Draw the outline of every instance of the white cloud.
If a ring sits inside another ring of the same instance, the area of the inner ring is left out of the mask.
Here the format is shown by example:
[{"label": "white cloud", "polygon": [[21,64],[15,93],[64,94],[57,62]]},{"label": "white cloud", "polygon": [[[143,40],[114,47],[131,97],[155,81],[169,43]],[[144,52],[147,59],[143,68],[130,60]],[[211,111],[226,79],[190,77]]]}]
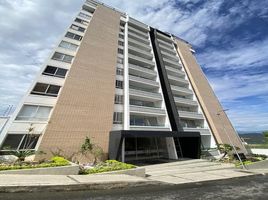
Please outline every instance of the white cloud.
[{"label": "white cloud", "polygon": [[222,50],[213,48],[208,49],[203,53],[197,56],[203,67],[210,69],[212,68],[221,70],[234,69],[239,69],[244,70],[247,68],[257,67],[268,66],[268,58],[267,54],[268,50],[268,38],[260,41],[249,42],[251,43],[245,42],[241,43],[241,42],[234,43],[231,47]]}]

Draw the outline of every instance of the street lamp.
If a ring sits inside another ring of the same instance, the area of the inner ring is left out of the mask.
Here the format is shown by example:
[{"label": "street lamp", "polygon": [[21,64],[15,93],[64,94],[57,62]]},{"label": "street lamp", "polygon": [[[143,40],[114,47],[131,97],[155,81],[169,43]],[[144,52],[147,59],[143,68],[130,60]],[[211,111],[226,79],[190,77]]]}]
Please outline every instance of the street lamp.
[{"label": "street lamp", "polygon": [[[233,148],[235,152],[235,153],[237,156],[244,170],[247,170],[237,150],[230,137],[226,130],[224,123],[222,121],[222,127],[223,125],[224,132],[227,137],[229,141],[229,142]],[[225,111],[227,111],[230,109],[226,109],[222,110],[221,110],[217,112],[217,115],[219,119],[219,121],[221,121],[220,116],[222,111],[225,115],[226,115]]]}]

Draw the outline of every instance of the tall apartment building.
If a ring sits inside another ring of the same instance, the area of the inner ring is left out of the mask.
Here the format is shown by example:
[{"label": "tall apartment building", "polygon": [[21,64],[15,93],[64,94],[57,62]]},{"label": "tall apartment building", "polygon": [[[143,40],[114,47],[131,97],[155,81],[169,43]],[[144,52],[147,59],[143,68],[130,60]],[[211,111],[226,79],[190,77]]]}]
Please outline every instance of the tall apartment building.
[{"label": "tall apartment building", "polygon": [[[132,18],[127,14],[93,0],[87,0],[78,14],[46,62],[12,117],[0,137],[1,150],[5,151],[6,147],[13,149],[24,149],[26,140],[30,141],[29,149],[42,150],[48,153],[58,148],[69,154],[78,151],[85,138],[90,137],[94,143],[98,144],[110,158],[130,162],[134,160],[168,158],[166,159],[177,159],[181,157],[199,158],[202,150],[213,148],[219,143],[227,143],[231,142],[245,151],[243,145],[228,119],[200,67],[196,62],[191,45],[176,36],[158,30]],[[29,127],[34,127],[31,137],[27,137]]]}]

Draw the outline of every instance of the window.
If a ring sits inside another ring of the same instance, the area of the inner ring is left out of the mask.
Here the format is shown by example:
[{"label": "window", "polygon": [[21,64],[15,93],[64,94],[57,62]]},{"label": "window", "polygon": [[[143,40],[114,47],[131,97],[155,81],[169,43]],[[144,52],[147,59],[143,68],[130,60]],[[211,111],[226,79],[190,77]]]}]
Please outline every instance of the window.
[{"label": "window", "polygon": [[90,23],[86,21],[78,18],[76,18],[75,21],[76,22],[80,23],[84,25],[88,25]]},{"label": "window", "polygon": [[32,94],[48,96],[52,96],[56,97],[58,95],[60,88],[60,86],[47,84],[41,83],[37,83],[31,93]]},{"label": "window", "polygon": [[123,89],[123,81],[116,80],[116,88],[121,89]]},{"label": "window", "polygon": [[138,100],[134,99],[130,99],[130,105],[140,106],[149,107],[155,107],[154,103],[153,102]]},{"label": "window", "polygon": [[130,125],[135,126],[159,126],[158,121],[157,123],[157,118],[155,117],[150,117],[140,116],[134,115],[130,115]]},{"label": "window", "polygon": [[124,46],[124,42],[120,41],[118,41],[118,45],[123,46]]},{"label": "window", "polygon": [[120,34],[119,33],[119,38],[124,39],[124,35]]},{"label": "window", "polygon": [[47,66],[43,73],[42,74],[44,75],[53,76],[61,78],[65,78],[66,72],[67,74],[67,69],[60,68],[51,66]]},{"label": "window", "polygon": [[117,63],[123,64],[123,59],[118,57],[117,59]]},{"label": "window", "polygon": [[69,55],[57,52],[56,51],[52,57],[53,60],[56,60],[68,63],[71,63],[74,57]]},{"label": "window", "polygon": [[113,119],[113,124],[122,124],[123,122],[123,113],[119,112],[114,112]]},{"label": "window", "polygon": [[121,68],[117,68],[116,70],[116,74],[119,75],[123,75],[123,69]]},{"label": "window", "polygon": [[86,19],[90,19],[92,17],[89,15],[85,14],[81,12],[77,15]]},{"label": "window", "polygon": [[115,95],[115,102],[114,100],[115,104],[123,104],[123,96],[121,95]]},{"label": "window", "polygon": [[85,32],[85,28],[80,27],[76,25],[72,24],[70,28],[77,31],[81,32]]},{"label": "window", "polygon": [[31,149],[35,149],[37,143],[39,138],[39,135],[33,134],[8,134],[2,146],[1,150],[14,150]]},{"label": "window", "polygon": [[61,41],[61,44],[60,42],[59,47],[61,47],[66,49],[73,50],[73,51],[77,50],[78,47],[79,46],[65,41]]},{"label": "window", "polygon": [[81,41],[83,37],[79,35],[69,32],[67,32],[65,36],[65,37],[73,39],[79,41]]},{"label": "window", "polygon": [[47,121],[51,111],[52,107],[44,106],[28,105],[24,105],[20,111],[16,118],[16,120],[25,121]]},{"label": "window", "polygon": [[119,54],[123,54],[124,50],[123,52],[123,49],[118,48],[118,52]]}]

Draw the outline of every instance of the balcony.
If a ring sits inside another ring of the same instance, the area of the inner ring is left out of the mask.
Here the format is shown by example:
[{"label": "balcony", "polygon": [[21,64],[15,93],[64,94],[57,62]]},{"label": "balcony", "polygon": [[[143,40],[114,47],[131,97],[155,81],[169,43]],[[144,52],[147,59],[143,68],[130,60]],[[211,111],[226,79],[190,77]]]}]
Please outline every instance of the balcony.
[{"label": "balcony", "polygon": [[152,79],[156,77],[157,75],[156,71],[146,68],[131,64],[129,64],[129,72],[132,74],[134,74],[138,76],[144,77],[150,79]]},{"label": "balcony", "polygon": [[153,68],[155,66],[153,61],[151,60],[145,59],[138,56],[132,55],[134,54],[129,54],[129,63],[136,65],[142,66],[148,68]]},{"label": "balcony", "polygon": [[177,76],[183,78],[185,77],[185,72],[181,71],[181,70],[166,66],[167,67],[165,67],[168,74],[171,75]]},{"label": "balcony", "polygon": [[142,106],[130,105],[130,113],[137,113],[135,114],[140,113],[138,114],[146,113],[146,116],[164,115],[166,115],[166,114],[165,110],[160,108],[154,107],[148,107]]},{"label": "balcony", "polygon": [[148,32],[144,32],[134,28],[130,26],[128,28],[130,33],[131,32],[132,32],[137,34],[147,39],[149,38]]},{"label": "balcony", "polygon": [[180,61],[176,62],[169,59],[163,58],[165,65],[168,66],[178,69],[181,69],[181,64],[178,62]]},{"label": "balcony", "polygon": [[168,77],[170,84],[177,86],[181,86],[184,87],[188,85],[189,83],[187,80],[182,78],[176,77],[169,75],[168,76]]},{"label": "balcony", "polygon": [[173,43],[172,41],[168,42],[164,41],[160,39],[157,39],[159,43],[168,48],[174,49],[172,48],[174,48]]},{"label": "balcony", "polygon": [[209,130],[210,129],[204,128],[199,128],[201,127],[193,128],[187,127],[183,127],[183,131],[188,132],[200,132],[201,135],[211,135],[211,134]]},{"label": "balcony", "polygon": [[189,99],[184,98],[174,97],[174,99],[175,103],[180,105],[187,106],[198,106],[198,103],[196,101]]},{"label": "balcony", "polygon": [[142,37],[132,32],[128,32],[128,37],[133,39],[142,43],[146,43],[144,44],[149,45],[150,43],[150,41],[149,40]]},{"label": "balcony", "polygon": [[179,109],[178,113],[180,118],[191,119],[197,119],[201,120],[204,119],[203,115],[197,112],[180,111]]},{"label": "balcony", "polygon": [[161,51],[162,56],[167,59],[171,60],[175,62],[179,62],[180,61],[178,57],[176,56],[178,55],[171,54],[164,51]]},{"label": "balcony", "polygon": [[158,130],[164,131],[162,130],[166,131],[170,131],[170,127],[165,126],[163,125],[147,126],[134,125],[130,125],[130,130],[147,130],[160,131]]},{"label": "balcony", "polygon": [[193,95],[193,93],[190,89],[182,87],[171,85],[172,92],[175,94],[182,95],[187,95],[185,96],[189,95]]},{"label": "balcony", "polygon": [[145,23],[144,25],[143,23],[136,20],[132,18],[130,18],[128,24],[129,22],[129,25],[142,31],[147,31],[148,33],[149,29],[148,27]]},{"label": "balcony", "polygon": [[175,53],[173,46],[172,48],[170,48],[164,46],[160,43],[159,42],[159,46],[161,50],[162,51],[166,52],[172,55],[176,55],[176,51]]},{"label": "balcony", "polygon": [[132,97],[138,97],[142,100],[154,101],[158,101],[162,100],[162,97],[160,93],[156,93],[150,92],[134,89],[129,89],[129,96]]},{"label": "balcony", "polygon": [[158,38],[165,41],[169,43],[173,41],[172,40],[170,36],[165,35],[158,32],[157,33],[157,38]]},{"label": "balcony", "polygon": [[151,47],[148,45],[146,45],[136,40],[129,38],[128,37],[128,41],[129,45],[140,49],[146,51],[151,52]]},{"label": "balcony", "polygon": [[150,53],[152,52],[144,51],[136,47],[128,46],[129,53],[143,58],[151,60],[153,59],[153,55]]},{"label": "balcony", "polygon": [[150,88],[158,88],[159,86],[159,84],[155,81],[139,77],[131,75],[129,75],[129,81],[131,82],[135,82],[135,83],[138,87],[141,86],[139,87]]}]

